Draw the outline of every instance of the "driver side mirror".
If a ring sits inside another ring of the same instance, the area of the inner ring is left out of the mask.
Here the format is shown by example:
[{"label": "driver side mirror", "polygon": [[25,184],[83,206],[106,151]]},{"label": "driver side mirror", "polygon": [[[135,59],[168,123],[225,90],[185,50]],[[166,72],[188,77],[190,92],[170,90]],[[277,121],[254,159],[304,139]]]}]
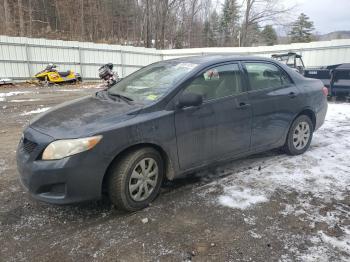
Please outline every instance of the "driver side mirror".
[{"label": "driver side mirror", "polygon": [[181,108],[194,106],[200,106],[203,102],[203,96],[195,93],[184,93],[186,94],[182,94],[179,99],[177,104],[177,108]]}]

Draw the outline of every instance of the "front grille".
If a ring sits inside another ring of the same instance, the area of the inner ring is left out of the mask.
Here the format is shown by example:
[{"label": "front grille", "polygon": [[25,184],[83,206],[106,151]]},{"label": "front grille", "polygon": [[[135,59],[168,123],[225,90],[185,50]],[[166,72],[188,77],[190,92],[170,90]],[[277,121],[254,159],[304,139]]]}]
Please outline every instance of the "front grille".
[{"label": "front grille", "polygon": [[33,152],[38,145],[38,144],[34,142],[27,139],[28,138],[23,138],[22,145],[23,150],[27,153],[30,154]]}]

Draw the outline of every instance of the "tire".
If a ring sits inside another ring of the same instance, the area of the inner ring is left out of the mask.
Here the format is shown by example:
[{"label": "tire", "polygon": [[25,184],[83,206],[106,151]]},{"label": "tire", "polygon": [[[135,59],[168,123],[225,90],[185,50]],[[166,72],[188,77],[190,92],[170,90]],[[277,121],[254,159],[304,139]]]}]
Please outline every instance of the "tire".
[{"label": "tire", "polygon": [[286,142],[283,148],[286,153],[290,155],[298,155],[302,154],[306,151],[307,151],[309,147],[312,140],[313,132],[314,128],[313,124],[311,120],[308,116],[304,115],[301,115],[294,120],[291,126],[287,137]]},{"label": "tire", "polygon": [[[159,192],[164,175],[164,166],[162,158],[158,151],[150,147],[145,147],[128,153],[119,159],[112,168],[109,175],[107,187],[108,187],[108,194],[111,201],[118,209],[122,209],[126,211],[136,211],[146,207],[155,199]],[[146,194],[146,188],[147,187],[148,191]]]}]

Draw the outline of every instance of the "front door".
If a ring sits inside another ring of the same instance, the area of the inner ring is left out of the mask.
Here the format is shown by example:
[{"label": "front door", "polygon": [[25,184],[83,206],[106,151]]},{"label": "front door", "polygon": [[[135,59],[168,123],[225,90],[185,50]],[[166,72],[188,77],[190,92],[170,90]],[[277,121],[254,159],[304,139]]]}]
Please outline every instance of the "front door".
[{"label": "front door", "polygon": [[198,107],[190,107],[177,110],[175,114],[175,123],[177,140],[179,164],[181,169],[185,170],[203,165],[207,163],[237,154],[248,151],[250,146],[251,124],[251,110],[246,92],[243,86],[241,76],[241,71],[238,64],[227,64],[211,68],[199,74],[182,92],[196,93],[203,96],[203,104]]}]

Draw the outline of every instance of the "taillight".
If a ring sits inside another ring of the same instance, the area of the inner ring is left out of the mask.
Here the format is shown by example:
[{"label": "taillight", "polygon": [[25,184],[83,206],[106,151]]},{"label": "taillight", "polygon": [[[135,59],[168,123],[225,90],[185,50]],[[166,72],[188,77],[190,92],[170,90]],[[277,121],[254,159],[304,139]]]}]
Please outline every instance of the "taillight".
[{"label": "taillight", "polygon": [[327,97],[328,95],[328,88],[327,87],[323,87],[322,89],[323,95]]}]

